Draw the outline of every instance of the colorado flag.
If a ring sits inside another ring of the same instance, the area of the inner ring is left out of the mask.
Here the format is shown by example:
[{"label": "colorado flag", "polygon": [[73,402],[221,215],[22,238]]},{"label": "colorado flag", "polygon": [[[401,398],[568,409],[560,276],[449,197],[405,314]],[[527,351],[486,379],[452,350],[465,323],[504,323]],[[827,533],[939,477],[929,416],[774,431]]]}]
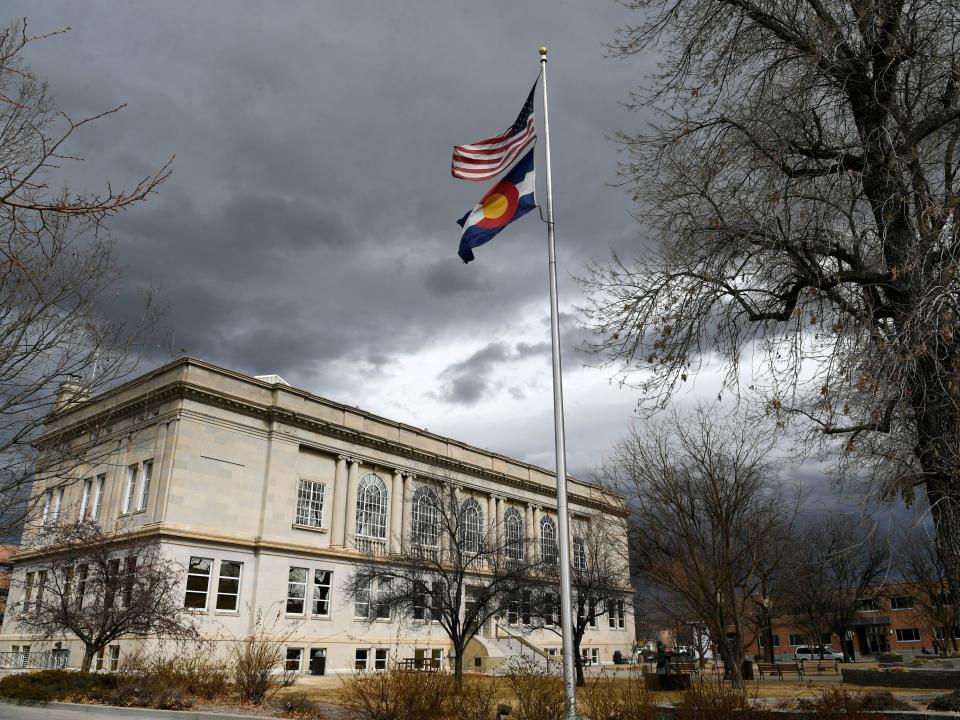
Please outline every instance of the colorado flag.
[{"label": "colorado flag", "polygon": [[466,264],[475,259],[472,250],[490,240],[503,228],[536,207],[535,193],[534,151],[532,147],[517,163],[509,173],[489,190],[475,207],[456,222],[463,227],[458,254]]}]

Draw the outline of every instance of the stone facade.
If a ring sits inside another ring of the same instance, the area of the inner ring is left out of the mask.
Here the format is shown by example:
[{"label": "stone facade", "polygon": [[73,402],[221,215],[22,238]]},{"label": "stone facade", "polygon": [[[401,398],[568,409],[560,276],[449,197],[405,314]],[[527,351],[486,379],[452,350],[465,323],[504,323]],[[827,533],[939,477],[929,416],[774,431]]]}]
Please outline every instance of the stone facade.
[{"label": "stone facade", "polygon": [[[51,420],[46,439],[89,444],[98,460],[55,501],[59,520],[95,514],[102,526],[138,529],[159,539],[170,556],[184,565],[185,603],[188,568],[193,567],[195,587],[207,586],[190,597],[205,636],[227,643],[252,633],[256,611],[285,611],[291,568],[307,569],[306,605],[310,605],[314,575],[330,581],[328,613],[282,613],[284,622],[298,627],[288,643],[292,663],[301,649],[300,668],[308,673],[311,658],[324,653],[326,673],[352,670],[366,650],[368,668],[408,656],[446,657],[450,645],[438,625],[393,619],[370,623],[354,618],[354,603],[340,588],[363,553],[393,550],[409,532],[411,498],[420,477],[455,483],[460,493],[478,500],[486,523],[499,521],[510,507],[522,513],[528,538],[535,538],[541,516],[556,516],[554,477],[549,471],[321,398],[289,386],[275,377],[257,379],[185,357],[103,394],[63,410]],[[472,644],[466,667],[489,668],[510,653],[539,650],[559,654],[560,637],[549,631],[506,627],[506,617]],[[623,498],[571,478],[568,483],[574,534],[586,534],[593,523],[626,525]],[[633,638],[633,618],[603,618],[582,642],[587,654],[608,663],[617,649],[629,657]],[[362,536],[357,527],[358,487],[377,480],[387,493],[383,538]],[[16,604],[23,584],[15,582],[9,611],[0,635],[0,652],[26,644],[15,628]],[[63,637],[61,646],[70,650],[69,666],[77,665],[82,654],[78,642]],[[30,570],[30,552],[17,557],[16,578]],[[120,641],[120,656],[133,649],[134,641]],[[46,644],[33,642],[33,651],[43,650]]]}]

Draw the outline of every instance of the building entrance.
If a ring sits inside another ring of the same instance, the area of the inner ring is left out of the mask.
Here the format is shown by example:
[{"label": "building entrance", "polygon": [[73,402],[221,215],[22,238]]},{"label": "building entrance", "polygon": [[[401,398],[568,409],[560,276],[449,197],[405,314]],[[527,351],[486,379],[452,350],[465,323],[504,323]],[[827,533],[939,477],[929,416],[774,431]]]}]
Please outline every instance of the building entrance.
[{"label": "building entrance", "polygon": [[326,655],[326,648],[311,648],[309,666],[311,675],[325,675]]}]

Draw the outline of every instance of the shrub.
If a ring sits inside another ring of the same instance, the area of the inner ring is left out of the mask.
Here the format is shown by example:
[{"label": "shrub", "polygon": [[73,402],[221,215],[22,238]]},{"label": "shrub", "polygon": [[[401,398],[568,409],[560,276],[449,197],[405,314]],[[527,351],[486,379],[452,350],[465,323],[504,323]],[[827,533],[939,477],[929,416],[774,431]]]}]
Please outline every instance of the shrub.
[{"label": "shrub", "polygon": [[554,676],[525,658],[510,662],[507,674],[508,683],[517,699],[511,715],[512,720],[561,720],[565,713],[565,698],[562,678]]},{"label": "shrub", "polygon": [[423,672],[392,669],[384,672],[369,673],[359,672],[344,679],[340,698],[344,705],[366,720],[443,720],[445,712],[445,701],[454,694],[454,682],[452,674],[441,672]]},{"label": "shrub", "polygon": [[956,690],[946,694],[938,696],[928,703],[928,709],[938,711],[945,711],[960,712],[960,690]]},{"label": "shrub", "polygon": [[582,688],[578,694],[578,709],[592,720],[656,720],[657,708],[653,702],[651,694],[641,676],[634,675],[625,680],[609,679],[603,676],[588,680],[586,686]]},{"label": "shrub", "polygon": [[210,650],[199,643],[192,652],[180,650],[174,657],[165,657],[160,651],[151,656],[137,655],[128,656],[121,669],[121,676],[147,689],[149,695],[159,697],[164,690],[176,690],[180,697],[185,698],[190,696],[206,700],[213,700],[228,693],[229,687],[229,672],[225,663],[213,660]]},{"label": "shrub", "polygon": [[903,656],[899,654],[893,653],[883,653],[878,657],[878,662],[883,663],[903,663]]},{"label": "shrub", "polygon": [[279,717],[294,718],[308,720],[324,720],[325,716],[319,704],[312,700],[306,695],[302,693],[294,693],[284,697],[280,700],[276,702],[276,706],[279,711]]},{"label": "shrub", "polygon": [[43,702],[70,700],[106,700],[115,685],[115,678],[109,675],[104,675],[62,670],[44,670],[39,672],[14,674],[0,679],[0,696],[17,700]]},{"label": "shrub", "polygon": [[281,614],[279,610],[271,620],[259,609],[255,616],[253,633],[245,639],[236,643],[232,650],[231,659],[235,689],[242,700],[258,705],[273,696],[279,689],[290,685],[296,680],[297,673],[284,670],[285,654],[285,644],[296,628],[282,632],[278,630]]},{"label": "shrub", "polygon": [[492,678],[477,677],[464,679],[463,687],[459,690],[454,687],[447,699],[445,712],[447,720],[490,720],[494,717],[496,708],[498,687],[496,682]]},{"label": "shrub", "polygon": [[681,693],[679,698],[674,704],[676,720],[727,720],[735,718],[746,720],[765,719],[771,715],[768,710],[754,706],[745,691],[735,688],[721,680],[698,679],[690,684],[689,688]]},{"label": "shrub", "polygon": [[905,710],[913,710],[911,705],[899,699],[890,692],[874,692],[863,695],[862,700],[863,710],[874,711]]},{"label": "shrub", "polygon": [[859,693],[851,693],[844,689],[836,688],[831,688],[821,692],[819,696],[811,700],[804,700],[797,703],[799,711],[813,720],[878,720],[881,716],[876,713],[877,708],[869,708],[864,696]]}]

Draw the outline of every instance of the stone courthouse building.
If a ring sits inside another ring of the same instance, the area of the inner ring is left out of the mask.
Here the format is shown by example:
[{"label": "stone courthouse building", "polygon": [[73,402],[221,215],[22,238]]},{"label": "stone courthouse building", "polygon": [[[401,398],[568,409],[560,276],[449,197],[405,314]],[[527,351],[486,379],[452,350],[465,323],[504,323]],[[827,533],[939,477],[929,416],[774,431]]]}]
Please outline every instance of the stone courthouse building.
[{"label": "stone courthouse building", "polygon": [[[483,528],[502,527],[505,519],[521,520],[520,530],[535,548],[542,533],[556,533],[555,478],[546,470],[292,388],[277,376],[252,377],[184,357],[93,398],[62,409],[51,421],[48,433],[92,426],[99,428],[89,442],[113,450],[62,490],[33,489],[47,517],[96,519],[104,528],[135,528],[158,538],[165,554],[183,566],[183,603],[195,613],[203,636],[227,643],[251,634],[257,610],[275,614],[294,632],[286,641],[287,667],[309,673],[381,669],[405,657],[446,660],[451,646],[436,622],[386,617],[371,622],[343,588],[354,567],[370,553],[387,553],[409,535],[413,496],[421,479],[453,483],[478,511]],[[465,668],[491,668],[513,653],[559,654],[560,636],[548,630],[524,631],[505,616],[491,623],[466,651]],[[573,540],[582,543],[593,525],[626,529],[624,499],[590,484],[569,479]],[[83,654],[79,641],[69,638],[43,643],[17,633],[16,606],[23,603],[30,555],[16,563],[11,603],[0,634],[0,652],[35,653],[56,650],[69,667],[78,667]],[[582,653],[596,662],[610,663],[616,650],[629,658],[634,638],[632,613],[621,605],[612,608],[583,638]],[[98,663],[109,669],[142,640],[120,640]]]}]

